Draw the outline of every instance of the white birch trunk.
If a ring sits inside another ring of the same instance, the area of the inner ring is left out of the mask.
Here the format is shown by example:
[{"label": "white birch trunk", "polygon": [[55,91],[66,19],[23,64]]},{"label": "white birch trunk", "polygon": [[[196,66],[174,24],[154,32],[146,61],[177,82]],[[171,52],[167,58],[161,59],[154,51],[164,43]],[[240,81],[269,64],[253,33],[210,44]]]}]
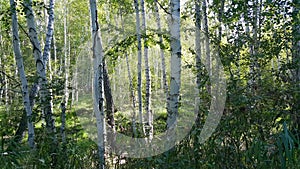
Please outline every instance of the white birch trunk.
[{"label": "white birch trunk", "polygon": [[15,0],[10,0],[10,4],[12,13],[12,24],[13,40],[13,44],[14,48],[15,58],[17,65],[17,67],[19,74],[22,86],[22,88],[23,102],[26,113],[27,118],[28,134],[28,142],[30,147],[34,149],[34,137],[35,135],[34,130],[34,126],[32,120],[32,109],[30,105],[28,86],[27,80],[24,68],[23,60],[20,47],[20,43],[18,29],[18,22],[16,12],[16,5],[14,1]]},{"label": "white birch trunk", "polygon": [[[195,34],[195,44],[196,62],[196,68],[197,72],[196,81],[197,89],[200,95],[201,89],[201,66],[201,58],[202,54],[201,43],[202,43],[201,38],[201,28],[202,30],[201,23],[202,17],[200,8],[201,0],[196,0],[195,5],[195,14],[196,12],[195,19],[195,29],[196,27]],[[200,113],[199,109],[200,103],[201,102],[200,97],[196,97],[195,102],[195,113],[197,116],[196,126],[200,124]]]},{"label": "white birch trunk", "polygon": [[140,24],[139,7],[139,5],[138,0],[134,0],[134,3],[136,15],[136,31],[138,47],[138,63],[137,67],[138,71],[138,85],[137,83],[138,89],[138,96],[139,114],[139,122],[143,129],[143,133],[145,133],[143,125],[143,116],[142,99],[142,78],[141,74],[142,70],[142,58],[141,43],[141,39]]},{"label": "white birch trunk", "polygon": [[163,42],[163,40],[161,28],[161,21],[159,11],[158,4],[157,0],[154,0],[155,4],[154,4],[156,19],[157,27],[159,35],[160,50],[161,64],[162,71],[163,83],[163,88],[165,92],[166,96],[168,92],[168,87],[166,73],[166,69],[165,58],[164,49],[162,48]]},{"label": "white birch trunk", "polygon": [[168,109],[167,128],[168,130],[173,131],[177,124],[178,111],[179,105],[180,90],[181,82],[181,50],[180,29],[180,0],[171,0],[170,3],[171,11],[171,15],[169,27],[170,31],[171,39],[170,38],[171,52],[171,65],[170,88],[168,100],[168,104],[167,109]]},{"label": "white birch trunk", "polygon": [[32,0],[27,0],[29,1],[24,1],[24,3],[26,10],[26,18],[28,30],[28,35],[29,33],[30,40],[33,46],[33,52],[36,64],[37,72],[37,74],[41,88],[40,92],[43,111],[45,113],[46,127],[48,131],[52,136],[53,134],[54,142],[56,142],[56,139],[54,135],[55,133],[55,122],[52,116],[51,98],[50,95],[49,91],[47,87],[48,83],[46,75],[46,66],[44,63],[43,58],[41,52],[41,48],[36,29],[36,26],[34,14],[32,8]]},{"label": "white birch trunk", "polygon": [[69,65],[68,46],[68,39],[67,22],[68,8],[67,6],[68,0],[63,1],[65,2],[64,11],[65,11],[64,18],[64,73],[65,77],[64,92],[64,101],[66,108],[68,104],[69,92],[68,86],[69,84]]},{"label": "white birch trunk", "polygon": [[93,39],[93,46],[94,70],[93,94],[94,100],[94,110],[96,118],[97,129],[98,143],[97,141],[99,153],[99,161],[100,165],[99,168],[103,169],[104,168],[105,168],[105,135],[104,136],[105,129],[105,125],[103,105],[103,67],[102,63],[103,57],[103,52],[101,39],[101,35],[99,25],[97,19],[97,4],[96,0],[90,0],[90,1],[91,23]]},{"label": "white birch trunk", "polygon": [[201,56],[202,52],[201,47],[201,22],[202,18],[200,8],[200,0],[197,0],[195,3],[196,20],[195,24],[196,28],[195,47],[196,57],[196,61],[197,77],[196,82],[198,89],[200,89],[201,79],[200,73],[201,69]]},{"label": "white birch trunk", "polygon": [[[58,73],[57,66],[57,54],[56,41],[55,34],[53,34],[52,42],[53,44],[53,51],[54,65],[54,73]],[[54,33],[54,30],[53,31]]]},{"label": "white birch trunk", "polygon": [[[55,0],[49,0],[49,9],[48,16],[45,12],[45,19],[48,19],[47,26],[47,30],[45,43],[43,55],[43,60],[45,67],[47,67],[47,63],[48,64],[49,76],[49,80],[51,83],[52,79],[52,74],[51,57],[51,47],[52,39],[54,32],[54,10]],[[50,105],[50,107],[53,107],[52,98],[52,89],[49,89],[49,93],[50,101],[49,99]],[[45,0],[44,2],[46,2]],[[45,69],[47,70],[46,68]]]},{"label": "white birch trunk", "polygon": [[54,8],[55,0],[49,0],[49,7],[48,14],[49,14],[48,18],[47,31],[45,45],[43,55],[43,60],[45,65],[47,65],[48,61],[50,58],[50,56],[51,44],[54,31]]},{"label": "white birch trunk", "polygon": [[64,74],[65,78],[64,89],[64,95],[63,100],[61,104],[61,132],[62,142],[65,143],[66,141],[65,126],[66,128],[66,110],[68,105],[69,93],[69,58],[69,47],[68,42],[69,44],[68,37],[67,23],[68,9],[68,0],[65,0],[64,3],[65,4],[64,9],[64,49]]},{"label": "white birch trunk", "polygon": [[153,116],[151,108],[151,81],[149,64],[148,51],[147,39],[146,35],[147,35],[146,17],[145,4],[144,0],[140,0],[141,4],[142,25],[142,31],[145,37],[144,40],[144,50],[145,68],[146,87],[146,93],[145,91],[146,96],[145,101],[145,108],[147,120],[147,133],[145,134],[149,135],[149,140],[152,140],[153,136],[153,121],[152,123]]}]

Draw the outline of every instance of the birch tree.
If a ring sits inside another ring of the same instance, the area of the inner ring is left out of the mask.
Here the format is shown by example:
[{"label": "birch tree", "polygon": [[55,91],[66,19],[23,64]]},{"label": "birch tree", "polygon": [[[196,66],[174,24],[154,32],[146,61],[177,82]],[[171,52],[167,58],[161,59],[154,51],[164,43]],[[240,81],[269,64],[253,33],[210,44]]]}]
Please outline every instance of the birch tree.
[{"label": "birch tree", "polygon": [[[47,15],[45,11],[45,20],[47,20],[48,19],[46,32],[45,47],[44,45],[43,57],[44,65],[47,67],[48,64],[49,76],[50,83],[52,80],[52,74],[51,57],[51,47],[54,31],[54,10],[55,0],[49,0],[49,4],[48,13]],[[49,90],[51,99],[50,100],[50,106],[53,107],[52,98],[52,89]],[[43,1],[46,3],[46,0]]]},{"label": "birch tree", "polygon": [[22,86],[23,102],[26,113],[28,130],[28,143],[31,148],[34,148],[34,137],[35,135],[34,130],[34,126],[32,120],[32,109],[30,105],[29,93],[28,88],[28,84],[24,68],[23,59],[20,47],[20,43],[18,29],[18,21],[16,13],[16,4],[14,0],[10,0],[10,3],[12,15],[12,26],[13,40],[13,44],[15,56],[16,64],[17,62],[17,67],[19,74]]},{"label": "birch tree", "polygon": [[44,62],[44,60],[41,53],[41,48],[36,29],[35,17],[32,8],[32,0],[24,1],[24,5],[26,9],[26,18],[28,30],[28,34],[33,47],[33,54],[35,59],[36,65],[37,73],[39,84],[41,87],[40,93],[43,111],[45,115],[46,127],[49,134],[53,135],[54,141],[55,143],[55,137],[54,135],[56,130],[55,127],[55,122],[52,116],[51,98],[50,93],[48,87],[47,89],[48,81],[46,75],[46,66]]},{"label": "birch tree", "polygon": [[180,29],[180,0],[171,0],[170,3],[171,13],[169,26],[170,32],[171,38],[170,36],[171,56],[171,66],[170,87],[167,110],[168,111],[167,126],[168,129],[173,130],[177,123],[178,112],[179,104],[180,91],[181,81],[181,50]]},{"label": "birch tree", "polygon": [[65,78],[64,91],[64,99],[63,101],[66,107],[67,107],[68,103],[69,93],[68,86],[69,88],[69,65],[70,59],[68,53],[69,50],[68,45],[68,30],[67,26],[68,26],[67,20],[68,12],[68,0],[65,0],[64,3],[65,4],[64,9],[64,23],[63,21],[64,27],[64,74]]},{"label": "birch tree", "polygon": [[50,58],[51,45],[54,32],[54,10],[55,0],[49,0],[48,16],[47,20],[48,18],[47,30],[45,43],[43,55],[43,61],[46,66]]},{"label": "birch tree", "polygon": [[[201,27],[202,29],[201,22],[202,19],[200,7],[201,3],[201,0],[196,0],[195,3],[195,41],[195,45],[196,63],[196,69],[197,73],[196,82],[197,88],[200,94],[201,88],[200,90],[201,84],[201,59],[202,53],[201,42],[202,44],[201,37]],[[196,111],[195,113],[197,114],[197,124],[198,126],[200,112],[199,111],[200,101],[200,97],[197,97],[195,101]]]},{"label": "birch tree", "polygon": [[137,84],[138,88],[138,96],[139,114],[139,121],[142,126],[143,130],[143,133],[146,133],[144,132],[143,121],[143,115],[142,98],[142,75],[141,77],[142,69],[142,49],[141,41],[140,24],[139,7],[139,5],[138,0],[134,0],[134,3],[136,15],[136,28],[137,44],[138,44],[137,48],[138,54],[138,63],[137,67],[138,73],[138,80]]},{"label": "birch tree", "polygon": [[104,137],[105,126],[103,104],[103,64],[102,66],[103,62],[102,63],[103,57],[103,52],[101,36],[100,29],[97,18],[97,4],[96,0],[90,0],[90,4],[91,20],[92,33],[93,47],[92,46],[93,54],[94,72],[93,93],[94,110],[96,118],[97,130],[98,141],[97,142],[98,146],[99,160],[99,164],[101,169],[105,168],[105,146],[104,141],[105,135]]},{"label": "birch tree", "polygon": [[141,4],[142,25],[142,31],[144,35],[144,50],[145,68],[145,72],[146,86],[146,90],[145,95],[146,93],[145,102],[145,109],[147,118],[147,128],[148,130],[146,134],[149,135],[149,140],[152,140],[153,136],[153,126],[152,121],[153,117],[151,109],[151,86],[149,62],[148,54],[147,35],[146,17],[145,4],[144,0],[140,0]]},{"label": "birch tree", "polygon": [[163,81],[163,88],[165,92],[166,95],[168,92],[168,86],[167,82],[166,71],[165,56],[163,46],[163,40],[161,26],[161,22],[158,6],[158,1],[156,0],[154,0],[154,7],[157,26],[158,31],[159,35],[160,52],[161,62],[162,73]]},{"label": "birch tree", "polygon": [[64,94],[63,99],[61,105],[61,132],[62,142],[64,143],[66,140],[65,128],[66,122],[66,110],[68,105],[69,93],[69,71],[70,57],[68,51],[69,51],[68,38],[67,18],[68,14],[68,0],[64,0],[64,5],[65,3],[64,10],[63,26],[64,32],[64,49],[63,47],[64,55],[64,77],[65,81],[64,86]]}]

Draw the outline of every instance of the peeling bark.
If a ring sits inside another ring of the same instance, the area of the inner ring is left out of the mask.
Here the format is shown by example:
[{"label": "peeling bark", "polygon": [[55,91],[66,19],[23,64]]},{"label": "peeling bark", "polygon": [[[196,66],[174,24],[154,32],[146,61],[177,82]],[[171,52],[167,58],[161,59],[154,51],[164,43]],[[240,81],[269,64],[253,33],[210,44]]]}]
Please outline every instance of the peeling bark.
[{"label": "peeling bark", "polygon": [[104,169],[105,167],[105,122],[104,118],[103,101],[103,52],[101,36],[100,28],[97,19],[97,4],[96,0],[90,0],[91,23],[92,31],[93,46],[92,51],[93,49],[94,69],[94,75],[93,90],[94,110],[96,118],[97,132],[98,139],[97,144],[98,144],[99,162],[99,168]]}]

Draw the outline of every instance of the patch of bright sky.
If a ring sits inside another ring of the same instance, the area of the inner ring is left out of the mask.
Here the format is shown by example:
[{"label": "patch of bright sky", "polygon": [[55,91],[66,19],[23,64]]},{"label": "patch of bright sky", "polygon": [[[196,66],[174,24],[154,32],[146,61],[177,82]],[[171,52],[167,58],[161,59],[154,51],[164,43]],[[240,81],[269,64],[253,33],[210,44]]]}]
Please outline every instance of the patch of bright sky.
[{"label": "patch of bright sky", "polygon": [[183,7],[188,0],[180,0],[180,7]]}]

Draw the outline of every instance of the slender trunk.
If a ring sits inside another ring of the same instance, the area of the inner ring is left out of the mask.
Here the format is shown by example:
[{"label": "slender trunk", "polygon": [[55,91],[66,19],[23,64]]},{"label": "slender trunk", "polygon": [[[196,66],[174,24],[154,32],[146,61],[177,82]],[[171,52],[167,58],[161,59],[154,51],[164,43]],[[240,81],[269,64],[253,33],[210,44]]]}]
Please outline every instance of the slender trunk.
[{"label": "slender trunk", "polygon": [[[212,77],[211,63],[210,48],[210,38],[208,26],[207,5],[206,0],[203,0],[202,6],[204,26],[205,42],[205,47],[206,63],[206,69],[208,72],[209,77]],[[210,90],[211,90],[209,85],[207,85],[207,89],[210,94]]]},{"label": "slender trunk", "polygon": [[171,52],[171,68],[170,85],[170,89],[169,93],[167,110],[168,112],[167,125],[167,129],[173,132],[177,124],[178,111],[179,105],[180,90],[181,82],[181,49],[180,28],[180,0],[172,0],[170,1],[171,13],[170,24],[169,26],[171,38],[170,40]]},{"label": "slender trunk", "polygon": [[167,96],[168,91],[168,87],[166,73],[166,68],[165,59],[163,40],[161,26],[161,21],[159,11],[158,4],[157,0],[153,1],[155,2],[154,6],[155,10],[156,20],[157,26],[159,37],[160,52],[161,62],[162,73],[163,83],[163,88],[166,95]]},{"label": "slender trunk", "polygon": [[[215,62],[216,72],[214,76],[218,79],[217,81],[219,82],[220,80],[220,73],[219,75],[220,70],[218,69],[220,69],[220,65],[218,63],[217,59],[221,59],[221,49],[222,33],[222,21],[224,10],[225,0],[221,0],[219,5],[220,5],[217,18],[218,20],[217,38],[216,51],[216,57],[218,58],[214,59]],[[219,84],[218,82],[217,85],[217,89],[219,89]]]},{"label": "slender trunk", "polygon": [[[54,32],[54,10],[55,0],[49,0],[49,7],[48,16],[45,11],[45,20],[48,19],[47,26],[47,31],[46,36],[44,49],[43,56],[43,61],[46,69],[48,63],[48,67],[49,81],[51,84],[52,80],[52,74],[51,57],[51,47],[52,39]],[[49,99],[50,105],[50,107],[53,107],[52,98],[52,89],[49,89],[49,93],[50,101]]]},{"label": "slender trunk", "polygon": [[251,51],[252,55],[251,57],[252,61],[251,66],[253,70],[253,74],[252,79],[253,84],[252,88],[255,90],[256,90],[257,84],[258,63],[257,59],[258,49],[258,42],[259,44],[258,37],[258,1],[256,0],[254,0],[254,4],[253,15],[253,28],[252,33],[253,31],[253,36],[252,53]]},{"label": "slender trunk", "polygon": [[48,18],[47,31],[45,45],[43,55],[43,61],[46,66],[50,58],[50,54],[52,38],[54,33],[54,8],[55,0],[49,0],[49,5],[48,14],[49,14]]},{"label": "slender trunk", "polygon": [[73,74],[74,76],[72,82],[72,99],[71,106],[75,104],[74,103],[78,102],[78,58],[77,58],[75,66],[75,70]]},{"label": "slender trunk", "polygon": [[20,43],[18,29],[18,22],[16,12],[16,5],[14,1],[15,0],[10,0],[10,3],[12,15],[12,22],[13,42],[15,56],[15,59],[17,64],[17,68],[19,73],[22,86],[23,102],[26,113],[27,122],[28,130],[28,143],[31,148],[34,148],[34,137],[35,135],[34,130],[34,126],[32,120],[32,110],[30,104],[28,86],[27,80],[24,68],[23,60],[20,48]]},{"label": "slender trunk", "polygon": [[[21,142],[24,136],[24,133],[26,129],[26,123],[27,119],[26,115],[26,111],[23,112],[23,113],[20,121],[18,127],[14,136],[15,137],[14,142],[19,143]],[[33,109],[35,102],[35,97],[36,97],[39,90],[39,86],[37,81],[32,85],[29,95],[30,106],[32,110]]]},{"label": "slender trunk", "polygon": [[[201,90],[201,74],[202,70],[201,61],[202,54],[201,43],[201,21],[202,19],[200,7],[201,2],[200,0],[196,0],[195,5],[195,28],[196,26],[195,35],[195,44],[196,62],[196,68],[197,72],[196,83],[199,94],[200,94]],[[195,104],[196,107],[195,112],[197,116],[196,125],[198,125],[199,127],[200,121],[200,113],[199,109],[200,103],[201,102],[200,97],[196,97]]]},{"label": "slender trunk", "polygon": [[[250,82],[249,80],[250,84],[251,90],[255,90],[256,82],[256,78],[257,58],[257,41],[257,9],[256,5],[257,5],[257,1],[255,0],[256,2],[254,2],[255,5],[252,11],[253,11],[252,30],[252,42],[249,43],[250,59]],[[246,22],[246,33],[249,38],[251,37],[249,22],[249,15],[248,17],[246,12],[245,17],[247,16],[247,18],[245,18]],[[245,1],[245,4],[248,6],[249,1]]]},{"label": "slender trunk", "polygon": [[142,70],[141,71],[142,64],[142,60],[141,43],[141,39],[140,24],[139,7],[139,5],[138,0],[134,0],[134,3],[136,15],[136,31],[137,39],[138,47],[137,45],[138,51],[138,63],[137,67],[138,71],[138,84],[137,82],[138,90],[138,96],[139,114],[139,122],[142,127],[143,131],[143,133],[145,133],[143,123],[143,118],[142,101],[142,78],[141,74]]},{"label": "slender trunk", "polygon": [[197,77],[196,81],[198,89],[200,89],[201,79],[200,75],[201,67],[201,28],[201,22],[202,18],[200,8],[200,2],[201,1],[197,0],[195,4],[195,8],[196,12],[195,18],[196,22],[195,21],[196,31],[195,43],[196,61]]},{"label": "slender trunk", "polygon": [[91,23],[93,38],[92,36],[93,42],[93,46],[94,70],[93,94],[94,100],[94,110],[96,118],[97,124],[98,148],[99,152],[99,164],[101,169],[105,168],[105,122],[104,118],[103,101],[103,64],[103,52],[102,45],[101,34],[99,26],[97,19],[97,4],[96,0],[90,0]]},{"label": "slender trunk", "polygon": [[237,35],[236,46],[238,46],[237,53],[237,70],[239,80],[241,76],[240,65],[240,49],[241,51],[240,46],[241,46],[240,41],[240,30],[239,25],[243,25],[242,24],[241,20],[238,21],[237,29],[236,32],[237,30]]},{"label": "slender trunk", "polygon": [[64,9],[65,13],[64,18],[64,73],[65,77],[64,92],[64,98],[63,103],[64,101],[66,108],[68,104],[69,92],[69,88],[68,90],[69,84],[69,65],[68,44],[68,39],[67,22],[68,8],[67,6],[68,0],[65,0],[65,5]]},{"label": "slender trunk", "polygon": [[146,17],[145,4],[144,0],[140,0],[141,4],[142,25],[142,31],[144,35],[144,50],[145,68],[145,72],[146,86],[146,90],[145,95],[146,93],[145,102],[145,108],[147,120],[147,133],[145,134],[149,135],[149,140],[152,140],[153,136],[153,123],[152,121],[153,117],[151,107],[151,81],[149,64],[148,51],[147,38],[147,34]]},{"label": "slender trunk", "polygon": [[64,87],[64,96],[61,105],[61,132],[62,142],[65,143],[66,141],[65,126],[66,128],[66,109],[68,105],[69,93],[69,66],[68,43],[68,36],[67,25],[68,5],[68,0],[65,0],[64,3],[65,4],[64,9],[65,14],[64,15],[64,76],[65,80]]},{"label": "slender trunk", "polygon": [[42,58],[41,51],[40,42],[39,42],[37,33],[34,15],[32,8],[32,0],[27,0],[29,1],[25,1],[26,13],[26,17],[28,29],[30,40],[33,46],[33,52],[36,64],[37,72],[37,74],[41,88],[40,92],[43,111],[45,113],[46,125],[47,130],[51,136],[52,134],[55,142],[55,122],[52,116],[52,108],[50,102],[51,99],[49,91],[47,87],[48,83],[46,75],[46,66],[43,61],[43,56]]},{"label": "slender trunk", "polygon": [[8,88],[9,89],[8,87],[9,83],[9,78],[8,80],[7,76],[4,76],[5,89],[4,90],[5,105],[6,110],[8,113],[9,109],[9,100],[10,100]]},{"label": "slender trunk", "polygon": [[[54,73],[58,73],[57,66],[57,52],[56,41],[55,34],[53,34],[52,42],[53,50],[52,55],[53,53],[54,63]],[[54,33],[54,30],[53,31]]]}]

